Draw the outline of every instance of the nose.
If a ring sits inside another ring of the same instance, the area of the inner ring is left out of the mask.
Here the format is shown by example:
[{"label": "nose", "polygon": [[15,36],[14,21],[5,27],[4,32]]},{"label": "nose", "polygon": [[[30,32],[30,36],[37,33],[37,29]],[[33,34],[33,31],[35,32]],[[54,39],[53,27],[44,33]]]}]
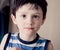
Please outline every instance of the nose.
[{"label": "nose", "polygon": [[26,21],[28,23],[26,24],[33,25],[33,21],[32,17],[28,17]]}]

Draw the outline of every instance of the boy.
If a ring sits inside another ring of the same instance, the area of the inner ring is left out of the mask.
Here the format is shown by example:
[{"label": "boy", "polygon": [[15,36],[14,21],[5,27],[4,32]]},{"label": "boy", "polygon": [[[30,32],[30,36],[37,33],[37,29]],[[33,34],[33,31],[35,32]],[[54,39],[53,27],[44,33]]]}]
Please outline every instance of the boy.
[{"label": "boy", "polygon": [[[12,33],[10,34],[12,35],[8,36],[8,40],[5,45],[4,48],[4,50],[10,50],[8,49],[13,50],[20,50],[19,48],[21,48],[21,50],[48,50],[53,50],[52,44],[51,44],[50,40],[45,39],[40,37],[37,33],[37,32],[39,29],[44,23],[46,16],[47,8],[47,4],[46,0],[12,0],[13,2],[12,1],[10,7],[11,5],[11,18],[14,24],[16,24],[19,30],[19,33]],[[6,34],[5,38],[7,36]]]}]

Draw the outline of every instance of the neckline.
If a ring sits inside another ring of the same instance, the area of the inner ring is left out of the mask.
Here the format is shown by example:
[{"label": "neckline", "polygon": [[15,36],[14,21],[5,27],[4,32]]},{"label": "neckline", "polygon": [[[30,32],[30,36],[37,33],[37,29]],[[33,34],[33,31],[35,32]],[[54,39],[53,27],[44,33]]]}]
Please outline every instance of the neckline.
[{"label": "neckline", "polygon": [[26,44],[32,44],[36,42],[39,38],[39,36],[40,35],[36,34],[36,38],[32,41],[25,41],[19,37],[19,33],[18,36],[18,40],[23,43]]}]

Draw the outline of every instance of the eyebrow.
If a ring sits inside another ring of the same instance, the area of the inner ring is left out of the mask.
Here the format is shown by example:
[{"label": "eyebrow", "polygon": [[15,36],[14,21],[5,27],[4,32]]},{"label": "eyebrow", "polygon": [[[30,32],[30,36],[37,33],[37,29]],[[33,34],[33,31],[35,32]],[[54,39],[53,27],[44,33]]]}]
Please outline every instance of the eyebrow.
[{"label": "eyebrow", "polygon": [[33,13],[39,15],[44,15],[41,13]]},{"label": "eyebrow", "polygon": [[[33,13],[36,14],[41,14],[43,13],[35,12],[37,13]],[[22,12],[24,14],[28,12]]]}]

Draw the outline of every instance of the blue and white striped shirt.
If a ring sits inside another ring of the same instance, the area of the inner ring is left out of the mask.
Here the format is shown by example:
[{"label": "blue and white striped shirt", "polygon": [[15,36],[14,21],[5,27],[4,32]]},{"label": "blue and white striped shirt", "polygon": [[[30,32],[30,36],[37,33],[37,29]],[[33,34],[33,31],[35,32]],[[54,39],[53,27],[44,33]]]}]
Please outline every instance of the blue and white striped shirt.
[{"label": "blue and white striped shirt", "polygon": [[37,33],[37,35],[36,39],[32,40],[34,41],[27,42],[29,41],[24,41],[20,38],[19,37],[19,33],[13,33],[15,34],[11,33],[11,35],[6,47],[6,50],[10,50],[8,49],[13,47],[22,48],[22,50],[47,50],[48,44],[50,41],[46,39],[41,38]]}]

